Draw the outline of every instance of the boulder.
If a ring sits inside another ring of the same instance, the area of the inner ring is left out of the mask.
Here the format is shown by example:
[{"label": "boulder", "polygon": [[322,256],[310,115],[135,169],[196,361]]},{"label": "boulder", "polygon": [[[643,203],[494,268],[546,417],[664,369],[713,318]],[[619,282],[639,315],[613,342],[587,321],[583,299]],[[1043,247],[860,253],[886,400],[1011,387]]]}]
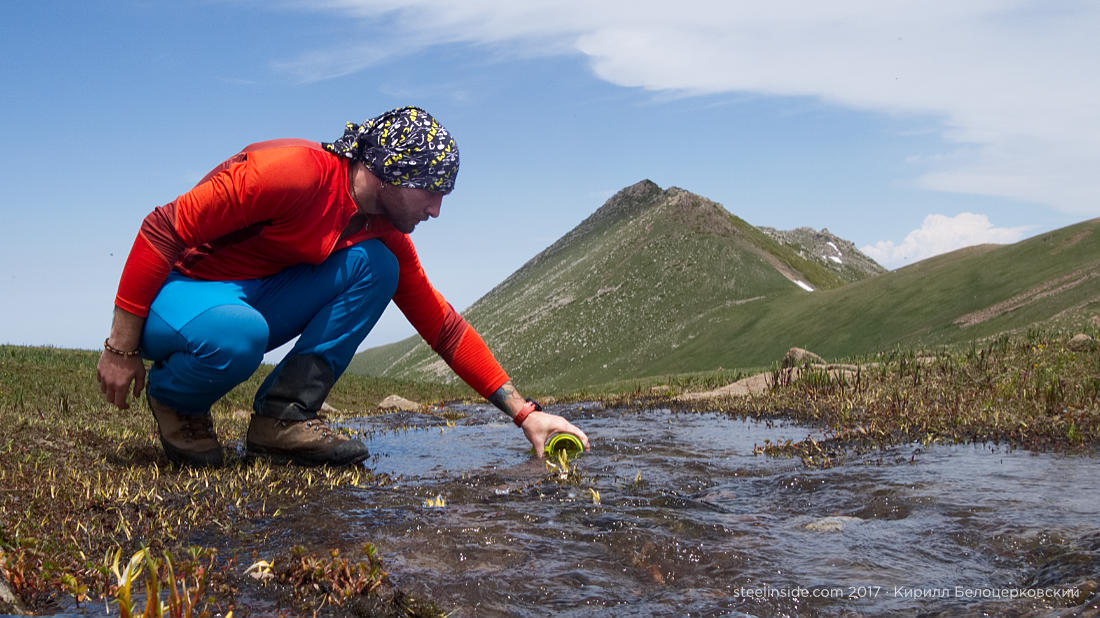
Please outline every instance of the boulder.
[{"label": "boulder", "polygon": [[[728,397],[742,397],[763,394],[775,387],[777,377],[780,385],[805,378],[802,367],[788,367],[780,370],[776,373],[766,372],[750,376],[710,391],[685,393],[674,397],[675,401],[690,402],[708,399]],[[842,379],[848,381],[854,380],[859,369],[856,365],[833,364],[815,366],[812,371],[824,371],[833,380]]]},{"label": "boulder", "polygon": [[741,397],[762,394],[772,387],[772,373],[761,373],[753,376],[747,377],[722,387],[710,391],[702,392],[686,393],[675,397],[676,401],[688,402],[721,397]]},{"label": "boulder", "polygon": [[327,401],[322,403],[320,411],[327,414],[338,415],[343,414],[340,410],[330,405]]},{"label": "boulder", "polygon": [[796,347],[792,347],[788,351],[783,360],[783,367],[786,368],[800,366],[804,364],[824,364],[825,362],[823,358],[814,353],[804,349]]},{"label": "boulder", "polygon": [[420,408],[420,404],[416,402],[397,395],[389,395],[378,404],[378,408],[390,410],[415,411]]},{"label": "boulder", "polygon": [[1084,333],[1079,333],[1071,338],[1068,343],[1068,347],[1072,350],[1077,351],[1087,351],[1093,349],[1096,345],[1096,340]]}]

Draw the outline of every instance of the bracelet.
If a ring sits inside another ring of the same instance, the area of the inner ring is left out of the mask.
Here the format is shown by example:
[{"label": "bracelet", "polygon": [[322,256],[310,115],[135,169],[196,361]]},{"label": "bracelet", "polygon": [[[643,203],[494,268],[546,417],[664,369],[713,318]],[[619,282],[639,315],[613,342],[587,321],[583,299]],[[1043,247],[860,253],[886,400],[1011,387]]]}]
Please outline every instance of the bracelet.
[{"label": "bracelet", "polygon": [[104,342],[104,346],[105,350],[117,355],[128,358],[138,356],[141,352],[140,347],[131,351],[124,351],[114,347],[109,342],[109,337]]},{"label": "bracelet", "polygon": [[527,398],[525,406],[512,418],[517,427],[522,427],[523,423],[531,412],[538,411],[542,411],[542,407],[536,402],[533,399]]}]

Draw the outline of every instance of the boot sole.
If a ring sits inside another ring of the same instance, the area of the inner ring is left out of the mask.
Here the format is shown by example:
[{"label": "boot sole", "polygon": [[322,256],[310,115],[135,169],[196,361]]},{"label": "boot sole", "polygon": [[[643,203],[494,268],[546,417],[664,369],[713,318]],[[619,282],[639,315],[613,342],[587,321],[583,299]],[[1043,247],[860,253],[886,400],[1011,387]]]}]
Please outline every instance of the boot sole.
[{"label": "boot sole", "polygon": [[192,467],[220,467],[224,466],[224,455],[221,448],[199,453],[184,451],[176,448],[162,438],[161,442],[166,455],[170,462],[178,465]]},{"label": "boot sole", "polygon": [[369,451],[342,459],[324,459],[305,456],[299,453],[264,447],[249,443],[246,446],[246,457],[250,459],[263,458],[280,465],[293,464],[306,467],[316,467],[325,465],[338,466],[347,466],[359,464],[369,458]]}]

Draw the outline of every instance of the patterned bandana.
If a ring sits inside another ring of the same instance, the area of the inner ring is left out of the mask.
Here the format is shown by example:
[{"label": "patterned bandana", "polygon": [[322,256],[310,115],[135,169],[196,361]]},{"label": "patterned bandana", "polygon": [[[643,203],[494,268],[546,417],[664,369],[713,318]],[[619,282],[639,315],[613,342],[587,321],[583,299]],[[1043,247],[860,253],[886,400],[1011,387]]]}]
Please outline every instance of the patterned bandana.
[{"label": "patterned bandana", "polygon": [[337,155],[362,162],[382,181],[399,186],[448,193],[453,190],[459,166],[459,155],[456,143],[449,132],[425,110],[415,107],[401,107],[367,120],[361,126],[348,121],[344,136],[331,143],[322,143],[323,148]]}]

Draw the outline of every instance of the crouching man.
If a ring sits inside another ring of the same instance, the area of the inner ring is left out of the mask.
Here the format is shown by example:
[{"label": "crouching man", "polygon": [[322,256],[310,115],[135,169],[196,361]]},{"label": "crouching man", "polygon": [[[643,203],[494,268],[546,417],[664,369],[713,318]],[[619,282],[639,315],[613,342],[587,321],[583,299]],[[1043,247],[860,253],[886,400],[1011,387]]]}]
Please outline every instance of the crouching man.
[{"label": "crouching man", "polygon": [[[333,433],[318,413],[327,395],[392,299],[420,334],[466,383],[512,418],[541,456],[543,442],[556,431],[575,434],[588,447],[586,434],[560,416],[545,413],[516,390],[479,335],[429,283],[409,236],[417,224],[439,216],[443,197],[453,190],[459,164],[458,148],[449,132],[423,109],[404,106],[358,124],[348,123],[343,136],[329,144],[289,138],[253,144],[216,167],[191,190],[146,216],[123,269],[115,304],[113,323],[96,371],[105,399],[123,409],[144,389],[167,457],[180,465],[221,466],[224,456],[209,413],[212,404],[255,372],[265,353],[297,337],[297,342],[257,391],[245,445],[249,454],[307,465],[347,465],[361,462],[369,455],[364,443]],[[153,361],[148,376],[143,359]]]}]

